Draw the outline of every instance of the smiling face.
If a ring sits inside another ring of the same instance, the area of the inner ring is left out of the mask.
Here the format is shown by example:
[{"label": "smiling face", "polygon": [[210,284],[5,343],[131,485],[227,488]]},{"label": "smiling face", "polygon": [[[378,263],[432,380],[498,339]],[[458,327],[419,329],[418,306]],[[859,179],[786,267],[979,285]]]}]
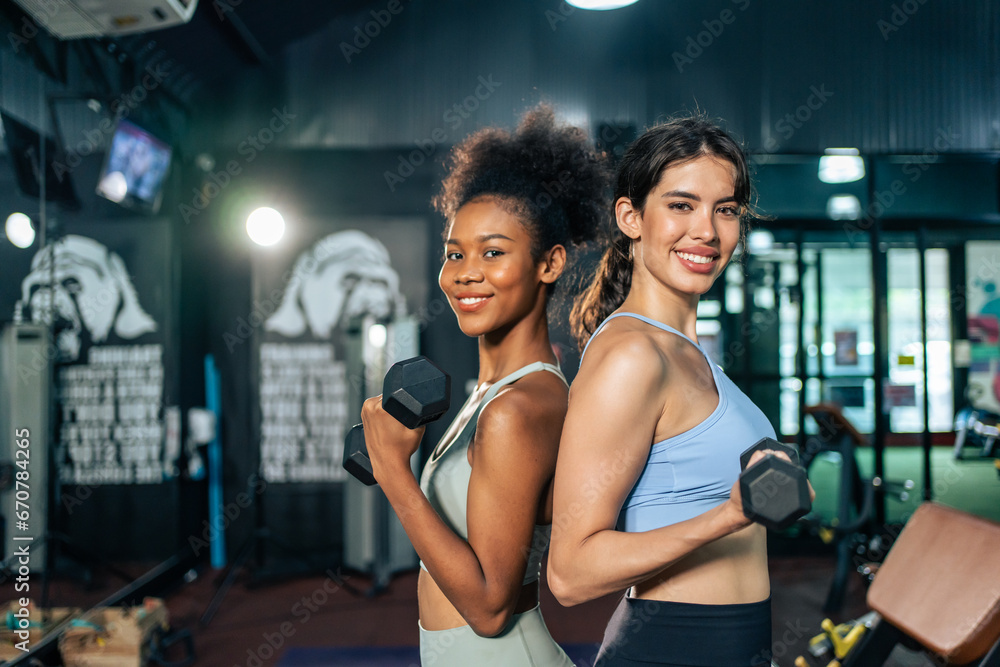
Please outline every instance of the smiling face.
[{"label": "smiling face", "polygon": [[554,268],[551,259],[558,246],[546,252],[540,262],[532,258],[533,238],[520,219],[492,198],[479,198],[463,205],[457,212],[448,230],[444,261],[439,277],[439,284],[455,313],[461,330],[469,336],[478,336],[515,326],[533,312],[544,314],[547,284],[555,281],[562,269],[561,263]]},{"label": "smiling face", "polygon": [[702,156],[664,169],[657,186],[648,194],[643,211],[635,210],[627,198],[619,199],[616,208],[619,226],[626,235],[633,239],[634,263],[633,280],[637,282],[651,281],[683,296],[699,296],[707,291],[725,268],[732,256],[740,237],[740,207],[735,198],[735,169],[730,162],[711,156]]}]

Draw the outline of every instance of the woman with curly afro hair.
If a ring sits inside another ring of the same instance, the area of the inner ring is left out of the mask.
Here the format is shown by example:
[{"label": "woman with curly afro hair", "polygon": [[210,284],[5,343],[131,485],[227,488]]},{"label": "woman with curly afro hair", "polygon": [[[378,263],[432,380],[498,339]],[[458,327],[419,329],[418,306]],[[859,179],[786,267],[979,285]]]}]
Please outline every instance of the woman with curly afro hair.
[{"label": "woman with curly afro hair", "polygon": [[446,219],[445,248],[439,284],[455,313],[462,332],[479,340],[479,383],[431,455],[418,484],[408,462],[422,439],[423,429],[409,430],[383,412],[379,398],[367,400],[361,413],[373,471],[422,561],[418,587],[421,663],[426,666],[541,666],[573,664],[547,631],[539,609],[538,578],[551,527],[552,485],[562,424],[567,409],[568,388],[550,343],[546,310],[550,294],[566,266],[568,248],[595,239],[607,212],[605,196],[611,177],[580,128],[557,125],[552,109],[542,107],[529,111],[513,134],[493,127],[477,132],[454,149],[448,174],[435,204]]}]

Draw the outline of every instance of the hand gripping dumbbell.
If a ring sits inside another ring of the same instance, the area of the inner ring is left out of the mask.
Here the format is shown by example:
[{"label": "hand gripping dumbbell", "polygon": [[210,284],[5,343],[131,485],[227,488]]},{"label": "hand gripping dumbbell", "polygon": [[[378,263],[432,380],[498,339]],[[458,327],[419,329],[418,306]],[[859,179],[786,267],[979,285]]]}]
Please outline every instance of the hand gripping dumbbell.
[{"label": "hand gripping dumbbell", "polygon": [[[797,449],[791,445],[781,443],[771,438],[763,438],[742,453],[740,459],[743,471],[739,478],[743,509],[746,517],[773,530],[784,530],[811,510],[811,501],[806,471],[800,466]],[[791,462],[769,453],[748,468],[751,457],[757,450],[772,450],[786,453]]]},{"label": "hand gripping dumbbell", "polygon": [[[449,409],[451,378],[423,355],[398,362],[391,366],[384,379],[382,391],[382,408],[408,429],[413,429],[437,419]],[[351,429],[346,436],[342,462],[344,469],[369,487],[376,484],[364,437],[362,425],[358,424]]]}]

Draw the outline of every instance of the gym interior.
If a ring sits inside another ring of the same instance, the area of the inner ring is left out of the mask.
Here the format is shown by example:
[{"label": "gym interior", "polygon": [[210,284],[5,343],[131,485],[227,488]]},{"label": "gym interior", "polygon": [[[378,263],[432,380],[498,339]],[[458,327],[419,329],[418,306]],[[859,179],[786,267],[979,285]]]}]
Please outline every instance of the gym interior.
[{"label": "gym interior", "polygon": [[[361,484],[344,469],[344,439],[394,361],[424,354],[449,375],[454,399],[444,417],[430,424],[413,465],[418,472],[477,378],[477,342],[462,333],[437,285],[444,219],[432,206],[451,147],[483,127],[512,128],[528,107],[548,102],[560,120],[581,127],[613,163],[646,128],[680,113],[705,112],[741,141],[751,160],[756,212],[749,238],[698,306],[698,343],[764,412],[782,442],[795,445],[817,497],[807,515],[768,536],[774,666],[1000,664],[1000,4],[992,0],[951,3],[917,0],[804,4],[787,0],[641,0],[610,10],[601,2],[549,0],[346,0],[328,4],[300,0],[14,0],[0,5],[0,214],[7,221],[0,249],[0,509],[2,536],[0,659],[4,665],[417,666],[417,555],[379,488]],[[563,608],[542,578],[540,603],[552,636],[578,665],[591,665],[619,595]],[[570,382],[581,360],[567,323],[572,289],[549,304],[552,345]],[[601,251],[593,247],[574,257],[575,277],[592,276]],[[131,634],[110,639],[108,628],[125,627]]]}]

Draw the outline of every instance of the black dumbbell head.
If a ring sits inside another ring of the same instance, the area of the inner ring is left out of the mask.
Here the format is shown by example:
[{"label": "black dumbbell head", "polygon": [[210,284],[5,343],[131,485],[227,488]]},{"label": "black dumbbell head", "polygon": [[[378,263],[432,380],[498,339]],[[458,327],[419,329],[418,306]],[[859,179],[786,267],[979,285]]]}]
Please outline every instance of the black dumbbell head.
[{"label": "black dumbbell head", "polygon": [[744,451],[740,456],[741,469],[745,470],[754,452],[761,450],[770,450],[787,453],[793,465],[800,465],[798,449],[794,445],[780,442],[772,438],[766,437],[756,442],[754,445]]},{"label": "black dumbbell head", "polygon": [[371,463],[366,446],[362,425],[358,423],[348,433],[345,440],[342,462],[344,469],[360,481],[369,486],[375,485],[377,482],[373,475]]},{"label": "black dumbbell head", "polygon": [[382,401],[383,409],[405,426],[411,430],[436,419],[448,410],[450,399],[450,377],[425,357],[419,356],[393,364],[384,378]]},{"label": "black dumbbell head", "polygon": [[740,476],[740,489],[744,514],[753,521],[759,523],[772,530],[784,530],[810,511],[811,503],[806,476],[802,468],[777,457],[769,456],[766,460],[752,466]]}]

